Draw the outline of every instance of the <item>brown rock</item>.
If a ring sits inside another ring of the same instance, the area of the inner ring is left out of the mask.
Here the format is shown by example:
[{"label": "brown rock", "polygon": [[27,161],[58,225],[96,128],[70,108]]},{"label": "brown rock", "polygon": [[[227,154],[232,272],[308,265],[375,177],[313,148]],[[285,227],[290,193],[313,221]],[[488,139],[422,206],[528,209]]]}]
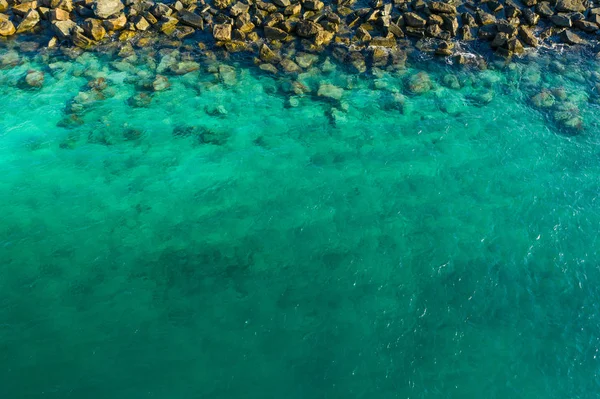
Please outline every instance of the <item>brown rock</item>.
[{"label": "brown rock", "polygon": [[537,38],[529,28],[522,26],[520,27],[519,28],[519,36],[523,42],[530,46],[535,47],[539,46],[539,42]]},{"label": "brown rock", "polygon": [[120,13],[124,8],[124,4],[119,0],[94,0],[92,4],[92,9],[97,17],[103,19],[107,19],[112,17]]},{"label": "brown rock", "polygon": [[218,41],[227,41],[231,40],[232,29],[232,25],[230,24],[215,24],[214,28],[213,29],[213,37]]},{"label": "brown rock", "polygon": [[142,16],[137,16],[133,18],[133,22],[136,30],[141,31],[145,31],[150,27],[150,23]]},{"label": "brown rock", "polygon": [[8,1],[6,0],[0,0],[0,13],[3,13],[7,11],[9,7]]},{"label": "brown rock", "polygon": [[297,4],[291,4],[290,6],[286,7],[284,11],[284,15],[290,16],[293,15],[297,15],[301,13],[302,9],[302,7],[300,3],[295,3]]},{"label": "brown rock", "polygon": [[88,18],[83,22],[82,27],[86,35],[96,41],[102,40],[106,36],[106,31],[102,25],[102,21],[92,18]]},{"label": "brown rock", "polygon": [[71,38],[72,42],[78,47],[85,49],[87,49],[94,45],[95,43],[93,40],[84,35],[78,31],[74,29]]},{"label": "brown rock", "polygon": [[52,21],[65,21],[70,20],[70,14],[68,11],[61,9],[51,9],[49,13],[49,19]]},{"label": "brown rock", "polygon": [[103,23],[105,28],[110,31],[116,31],[121,30],[125,27],[127,23],[127,19],[125,15],[126,14],[121,14],[117,17],[116,17],[104,20]]},{"label": "brown rock", "polygon": [[302,20],[297,23],[296,28],[296,32],[299,36],[304,37],[311,37],[315,35],[322,30],[322,27],[316,23],[308,20]]},{"label": "brown rock", "polygon": [[324,8],[324,4],[322,1],[318,0],[305,0],[303,4],[305,9],[313,11],[319,11]]},{"label": "brown rock", "polygon": [[229,11],[230,15],[235,18],[236,17],[249,11],[250,7],[249,5],[242,3],[238,1],[238,2],[231,7]]},{"label": "brown rock", "polygon": [[290,0],[273,0],[273,3],[278,6],[281,7],[286,7],[290,5],[291,4]]},{"label": "brown rock", "polygon": [[49,8],[54,9],[61,9],[70,12],[74,11],[73,10],[73,1],[71,0],[49,0]]},{"label": "brown rock", "polygon": [[266,38],[270,40],[284,40],[288,38],[288,34],[284,31],[281,29],[269,26],[265,26],[264,29],[264,33]]},{"label": "brown rock", "polygon": [[203,30],[204,26],[203,19],[199,14],[185,10],[183,10],[178,13],[180,20],[183,24],[202,30]]},{"label": "brown rock", "polygon": [[74,21],[68,20],[64,21],[52,21],[52,28],[55,33],[59,39],[64,40],[71,36],[71,31],[77,26]]},{"label": "brown rock", "polygon": [[398,38],[402,38],[404,37],[404,33],[400,27],[396,24],[391,22],[387,29],[388,33],[391,33]]},{"label": "brown rock", "polygon": [[394,35],[390,34],[387,35],[389,36],[383,37],[375,37],[371,40],[370,45],[375,46],[386,47],[391,48],[396,46],[396,39]]},{"label": "brown rock", "polygon": [[30,10],[19,24],[16,30],[16,33],[21,33],[30,31],[38,24],[40,20],[40,16],[38,12],[34,9]]},{"label": "brown rock", "polygon": [[320,46],[325,45],[330,43],[334,36],[332,32],[324,30],[319,30],[321,31],[318,31],[314,38],[314,42],[316,46]]},{"label": "brown rock", "polygon": [[263,61],[269,63],[271,63],[277,61],[278,57],[266,44],[262,44],[259,51],[259,58]]},{"label": "brown rock", "polygon": [[410,12],[403,15],[405,24],[410,27],[415,27],[420,28],[425,27],[426,23],[426,20],[421,17],[417,14],[413,12]]},{"label": "brown rock", "polygon": [[14,14],[19,16],[24,17],[28,14],[30,10],[35,10],[38,6],[38,5],[37,1],[31,1],[27,2],[23,2],[19,4],[14,5],[11,10]]},{"label": "brown rock", "polygon": [[172,9],[165,4],[163,3],[156,3],[150,8],[150,12],[158,19],[160,19],[163,17],[167,17],[171,15],[172,13]]},{"label": "brown rock", "polygon": [[9,36],[13,35],[16,31],[14,25],[10,20],[6,19],[0,18],[0,36]]},{"label": "brown rock", "polygon": [[583,1],[579,0],[558,0],[557,4],[556,5],[556,9],[557,11],[568,12],[583,12],[587,9],[586,8],[584,4]]},{"label": "brown rock", "polygon": [[457,11],[455,7],[450,4],[436,1],[437,2],[433,2],[429,3],[428,7],[430,11],[436,14],[449,14],[456,15]]},{"label": "brown rock", "polygon": [[177,18],[170,16],[166,17],[162,17],[159,24],[160,24],[160,31],[166,34],[166,35],[170,35],[174,34],[176,29],[177,29],[177,25],[179,21]]}]

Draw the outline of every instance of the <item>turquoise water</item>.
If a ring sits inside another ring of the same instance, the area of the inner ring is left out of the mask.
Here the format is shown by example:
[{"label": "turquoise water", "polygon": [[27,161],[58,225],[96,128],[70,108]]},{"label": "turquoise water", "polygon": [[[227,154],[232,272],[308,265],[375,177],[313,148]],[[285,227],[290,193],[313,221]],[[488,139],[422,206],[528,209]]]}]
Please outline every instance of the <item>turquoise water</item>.
[{"label": "turquoise water", "polygon": [[[201,61],[200,70],[179,76],[172,72],[187,53],[169,50],[121,59],[96,55],[17,54],[0,48],[0,235],[0,391],[5,398],[419,398],[597,398],[600,391],[600,288],[599,249],[600,115],[595,84],[600,82],[600,63],[572,54],[531,56],[511,64],[491,63],[486,70],[458,68],[440,61],[410,60],[405,67],[357,76],[323,57],[298,76],[271,76],[240,62]],[[22,81],[28,70],[44,71],[44,87],[31,90]],[[409,88],[424,70],[431,82],[430,90],[416,95]],[[167,77],[170,87],[162,91],[148,91],[157,73]],[[87,83],[101,76],[108,87],[93,91]],[[325,84],[335,85],[334,98],[324,97]]]}]

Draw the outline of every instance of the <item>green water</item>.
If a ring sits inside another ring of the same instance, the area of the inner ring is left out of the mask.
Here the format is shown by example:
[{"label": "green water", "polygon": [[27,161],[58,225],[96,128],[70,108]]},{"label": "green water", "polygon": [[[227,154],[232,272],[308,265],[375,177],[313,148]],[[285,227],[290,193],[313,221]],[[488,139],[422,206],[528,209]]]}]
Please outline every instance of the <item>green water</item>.
[{"label": "green water", "polygon": [[[288,77],[273,77],[232,61],[233,68],[204,64],[200,70],[180,77],[169,73],[164,55],[156,54],[150,66],[86,54],[73,59],[57,56],[21,56],[19,65],[0,68],[0,392],[2,398],[378,398],[596,398],[600,396],[600,271],[599,267],[600,117],[595,84],[600,81],[600,63],[575,56],[532,56],[506,67],[491,63],[488,71],[466,70],[439,62],[413,61],[402,69],[356,77],[334,63],[318,61],[319,70],[308,68],[293,85]],[[148,107],[132,107],[136,76],[153,79],[158,70],[169,78],[171,89],[152,94]],[[416,96],[407,89],[407,80],[424,69],[432,79],[432,90]],[[43,89],[24,89],[21,79],[29,69],[46,71]],[[316,95],[323,81],[344,89],[339,102]],[[103,75],[109,85],[101,99],[89,93],[88,80]],[[530,98],[545,89],[553,91],[554,106],[538,109]],[[561,111],[582,122],[576,129],[564,126]],[[82,124],[64,122],[73,108]]]}]

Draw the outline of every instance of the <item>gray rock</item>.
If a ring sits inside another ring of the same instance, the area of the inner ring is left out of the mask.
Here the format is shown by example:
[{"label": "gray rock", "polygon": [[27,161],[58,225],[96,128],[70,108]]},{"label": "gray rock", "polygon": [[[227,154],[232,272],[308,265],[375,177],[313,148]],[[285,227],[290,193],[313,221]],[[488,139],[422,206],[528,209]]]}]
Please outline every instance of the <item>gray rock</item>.
[{"label": "gray rock", "polygon": [[194,13],[186,10],[181,10],[178,14],[180,20],[183,24],[202,30],[204,29],[203,18],[199,15]]},{"label": "gray rock", "polygon": [[70,20],[65,21],[52,21],[52,28],[55,33],[59,39],[64,40],[69,38],[73,29],[77,26],[76,23]]},{"label": "gray rock", "polygon": [[415,27],[420,28],[425,27],[426,23],[426,20],[417,14],[413,12],[411,12],[403,14],[405,24],[410,27]]},{"label": "gray rock", "polygon": [[429,3],[428,7],[431,12],[438,14],[449,14],[456,15],[457,12],[456,7],[450,4],[436,1],[437,2],[433,2]]},{"label": "gray rock", "polygon": [[283,40],[287,39],[288,35],[286,32],[281,29],[273,27],[268,26],[264,26],[264,33],[266,38],[270,40]]},{"label": "gray rock", "polygon": [[586,9],[585,5],[584,5],[583,1],[579,0],[558,0],[556,7],[557,11],[568,12],[584,12]]},{"label": "gray rock", "polygon": [[429,76],[426,72],[420,72],[416,74],[409,77],[407,82],[407,86],[410,91],[415,94],[422,94],[427,92],[431,90],[433,86]]},{"label": "gray rock", "polygon": [[569,29],[565,29],[560,35],[562,42],[570,44],[572,45],[583,44],[587,42]]},{"label": "gray rock", "polygon": [[550,17],[551,22],[560,27],[571,27],[572,25],[571,19],[569,15],[563,14],[558,14]]}]

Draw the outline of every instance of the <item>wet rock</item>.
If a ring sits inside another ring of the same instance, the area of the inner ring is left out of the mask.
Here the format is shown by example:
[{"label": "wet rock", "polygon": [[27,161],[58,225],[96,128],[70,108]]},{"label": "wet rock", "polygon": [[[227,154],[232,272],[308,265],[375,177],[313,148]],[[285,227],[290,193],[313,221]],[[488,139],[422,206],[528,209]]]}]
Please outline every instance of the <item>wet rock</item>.
[{"label": "wet rock", "polygon": [[237,74],[235,68],[232,67],[227,65],[219,65],[218,70],[219,76],[225,85],[230,86],[235,86],[237,83]]},{"label": "wet rock", "polygon": [[92,9],[97,17],[103,19],[107,19],[116,15],[120,13],[124,8],[124,4],[119,0],[94,0],[92,5]]},{"label": "wet rock", "polygon": [[55,33],[59,39],[64,40],[70,38],[72,30],[77,26],[74,21],[68,20],[64,21],[52,21],[52,28]]},{"label": "wet rock", "polygon": [[519,36],[523,42],[530,46],[535,47],[539,46],[539,42],[537,38],[529,28],[522,26],[521,25],[518,32]]},{"label": "wet rock", "polygon": [[376,66],[381,67],[386,65],[389,61],[389,52],[386,50],[380,47],[376,47],[371,50],[371,62],[373,66]]},{"label": "wet rock", "polygon": [[7,11],[9,7],[8,1],[6,0],[0,0],[0,13],[3,13]]},{"label": "wet rock", "polygon": [[27,86],[32,88],[36,88],[38,89],[42,87],[44,83],[44,73],[40,71],[33,70],[29,70],[31,71],[28,71],[24,79],[25,82]]},{"label": "wet rock", "polygon": [[136,30],[141,31],[145,31],[150,28],[150,23],[142,16],[137,16],[132,19],[132,21]]},{"label": "wet rock", "polygon": [[275,62],[278,58],[276,54],[265,44],[263,43],[260,48],[259,53],[259,58],[263,61],[269,63]]},{"label": "wet rock", "polygon": [[507,42],[509,35],[505,33],[501,32],[498,32],[491,43],[491,47],[494,48],[498,48],[504,46]]},{"label": "wet rock", "polygon": [[157,75],[152,84],[153,90],[156,91],[162,91],[166,90],[170,88],[170,83],[167,77],[162,75]]},{"label": "wet rock", "polygon": [[342,88],[329,84],[321,83],[317,92],[317,96],[326,98],[338,101],[343,97],[344,91]]},{"label": "wet rock", "polygon": [[301,52],[297,54],[296,53],[295,59],[296,63],[301,67],[307,69],[305,68],[310,68],[313,64],[315,62],[319,59],[317,55]]},{"label": "wet rock", "polygon": [[409,77],[407,82],[407,86],[410,91],[415,94],[422,94],[427,92],[431,90],[433,86],[431,80],[429,76],[426,72],[420,72],[416,74]]},{"label": "wet rock", "polygon": [[425,27],[426,23],[426,20],[421,17],[417,14],[413,12],[410,12],[403,15],[405,24],[410,27],[415,27],[420,28]]},{"label": "wet rock", "polygon": [[284,30],[277,28],[276,28],[269,26],[265,26],[264,30],[265,36],[267,39],[272,40],[283,40],[287,39],[289,35]]},{"label": "wet rock", "polygon": [[591,22],[583,20],[576,20],[573,22],[573,26],[581,30],[589,33],[593,33],[597,31],[598,30],[598,26],[595,22]]},{"label": "wet rock", "polygon": [[286,7],[290,5],[291,4],[290,0],[273,0],[273,3],[278,6],[281,7]]},{"label": "wet rock", "polygon": [[365,59],[362,53],[357,51],[352,51],[347,54],[346,61],[350,66],[354,73],[362,73],[366,72],[367,68]]},{"label": "wet rock", "polygon": [[315,36],[318,32],[322,30],[322,27],[316,23],[308,20],[302,20],[297,23],[296,28],[296,32],[299,36],[304,37],[310,37]]},{"label": "wet rock", "polygon": [[179,18],[182,23],[197,29],[203,30],[204,25],[203,20],[201,16],[192,12],[185,10],[179,11]]},{"label": "wet rock", "polygon": [[456,15],[457,12],[456,7],[450,4],[442,2],[435,1],[430,3],[429,3],[428,7],[430,11],[436,14],[449,14]]},{"label": "wet rock", "polygon": [[457,90],[461,88],[460,82],[456,76],[452,74],[448,74],[443,77],[442,83],[446,86],[446,87]]},{"label": "wet rock", "polygon": [[534,26],[538,24],[540,16],[529,9],[526,9],[524,10],[523,11],[523,16],[526,23],[532,26]]},{"label": "wet rock", "polygon": [[453,54],[454,45],[453,43],[444,41],[439,44],[435,51],[435,54],[441,56],[449,56]]},{"label": "wet rock", "polygon": [[101,40],[106,36],[106,31],[103,26],[101,21],[97,19],[88,18],[81,25],[86,35],[97,41]]},{"label": "wet rock", "polygon": [[538,108],[548,108],[553,106],[555,102],[555,98],[550,91],[545,90],[532,97],[531,101],[532,101],[533,105]]},{"label": "wet rock", "polygon": [[216,24],[213,29],[213,37],[218,41],[227,41],[231,40],[232,29],[232,25],[230,24]]},{"label": "wet rock", "polygon": [[74,29],[72,32],[71,37],[72,42],[78,47],[82,48],[83,49],[87,49],[93,46],[95,43],[94,41],[83,34],[79,31]]},{"label": "wet rock", "polygon": [[238,1],[238,2],[231,7],[229,11],[230,15],[235,18],[236,17],[240,15],[248,12],[250,8],[249,5],[243,3]]},{"label": "wet rock", "polygon": [[324,5],[323,1],[317,0],[305,0],[303,4],[304,6],[307,10],[316,11],[323,9]]},{"label": "wet rock", "polygon": [[585,12],[586,8],[582,0],[557,0],[556,7],[557,11],[562,12]]},{"label": "wet rock", "polygon": [[171,66],[171,70],[174,74],[178,75],[182,75],[196,71],[200,69],[200,64],[194,61],[184,61],[183,62],[179,62],[176,66],[172,67]]},{"label": "wet rock", "polygon": [[546,18],[550,18],[553,14],[554,16],[554,11],[551,6],[549,2],[544,1],[542,2],[537,4],[536,9],[537,13],[541,16]]},{"label": "wet rock", "polygon": [[30,31],[36,26],[37,26],[40,20],[40,14],[35,10],[30,10],[19,24],[16,30],[16,33],[21,33]]},{"label": "wet rock", "polygon": [[28,14],[30,10],[35,10],[38,6],[37,1],[31,1],[27,2],[21,2],[13,5],[11,9],[13,13],[14,14],[23,17]]},{"label": "wet rock", "polygon": [[52,21],[65,21],[70,20],[70,14],[69,12],[62,9],[53,9],[49,11],[49,19]]},{"label": "wet rock", "polygon": [[163,3],[156,3],[150,8],[150,12],[159,20],[164,17],[170,17],[172,13],[172,9],[167,5]]},{"label": "wet rock", "polygon": [[16,30],[14,25],[10,20],[6,19],[3,19],[0,15],[0,36],[10,36],[14,34],[15,34]]},{"label": "wet rock", "polygon": [[64,10],[68,12],[72,12],[74,8],[73,5],[73,0],[46,0],[46,3],[42,2],[43,4],[47,4],[49,8],[54,9],[60,9]]},{"label": "wet rock", "polygon": [[149,107],[152,100],[152,97],[147,93],[142,93],[144,92],[136,94],[128,99],[128,104],[133,107],[140,108],[144,108]]},{"label": "wet rock", "polygon": [[260,66],[259,64],[259,69],[261,69],[263,71],[274,75],[278,73],[278,71],[276,67],[274,65],[270,64],[261,64]]},{"label": "wet rock", "polygon": [[103,21],[104,26],[107,30],[112,31],[118,31],[124,29],[127,23],[127,19],[125,15],[126,14],[120,14],[119,16],[112,18],[107,19]]},{"label": "wet rock", "polygon": [[572,45],[583,44],[587,42],[578,35],[569,29],[565,29],[561,34],[560,37],[563,42]]},{"label": "wet rock", "polygon": [[281,60],[280,64],[284,71],[288,73],[300,73],[302,70],[296,63],[289,59],[285,58]]},{"label": "wet rock", "polygon": [[569,15],[563,14],[558,14],[556,15],[552,15],[550,18],[551,22],[557,26],[562,27],[571,27],[572,25],[571,19]]},{"label": "wet rock", "polygon": [[483,10],[479,10],[476,14],[476,19],[479,24],[483,26],[488,25],[495,24],[496,20],[496,18],[491,14],[487,13]]},{"label": "wet rock", "polygon": [[324,30],[320,30],[315,36],[314,38],[314,42],[316,46],[320,46],[325,45],[330,43],[334,36],[335,35],[331,32]]}]

